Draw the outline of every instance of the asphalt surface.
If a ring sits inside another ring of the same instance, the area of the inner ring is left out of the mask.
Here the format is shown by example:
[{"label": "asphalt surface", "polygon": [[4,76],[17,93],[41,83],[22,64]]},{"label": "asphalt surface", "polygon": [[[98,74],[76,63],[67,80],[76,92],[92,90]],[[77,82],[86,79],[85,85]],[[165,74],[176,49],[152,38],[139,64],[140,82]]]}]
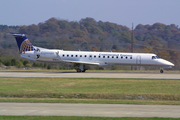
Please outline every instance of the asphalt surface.
[{"label": "asphalt surface", "polygon": [[[0,115],[10,115],[31,116],[37,115],[40,116],[90,116],[111,117],[163,117],[180,118],[180,105],[135,105],[113,104],[91,104],[59,103],[0,103]],[[162,73],[164,74],[156,73],[118,73],[120,72],[114,73],[107,73],[98,72],[100,73],[90,72],[85,73],[67,72],[53,72],[47,71],[43,72],[25,71],[0,71],[0,77],[57,77],[62,78],[66,77],[71,78],[75,77],[76,78],[139,78],[160,79],[180,79],[180,74],[176,73]]]},{"label": "asphalt surface", "polygon": [[30,116],[35,116],[33,115],[42,116],[90,116],[109,117],[163,117],[180,118],[180,106],[178,105],[135,105],[115,104],[81,104],[61,103],[0,103],[0,115],[9,115]]},{"label": "asphalt surface", "polygon": [[162,73],[164,74],[158,73],[128,73],[110,72],[90,72],[82,73],[70,72],[62,72],[54,71],[56,72],[48,71],[40,71],[42,72],[36,71],[0,71],[0,77],[51,77],[64,78],[68,77],[66,78],[141,78],[158,79],[180,79],[180,74],[178,73]]}]

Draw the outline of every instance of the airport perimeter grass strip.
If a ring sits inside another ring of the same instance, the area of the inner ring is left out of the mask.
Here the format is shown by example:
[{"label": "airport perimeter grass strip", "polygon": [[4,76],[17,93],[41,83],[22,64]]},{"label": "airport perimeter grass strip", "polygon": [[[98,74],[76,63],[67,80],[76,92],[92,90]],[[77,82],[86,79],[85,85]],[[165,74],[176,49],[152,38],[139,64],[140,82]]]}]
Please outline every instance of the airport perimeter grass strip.
[{"label": "airport perimeter grass strip", "polygon": [[[41,101],[50,102],[48,101],[59,102],[67,102],[82,103],[80,102],[87,103],[101,103],[134,104],[147,104],[145,103],[154,104],[179,104],[180,100],[180,80],[148,79],[131,79],[109,78],[12,78],[0,77],[0,102],[11,101],[25,101],[29,102],[34,101],[38,102]],[[151,101],[156,101],[154,103]]]},{"label": "airport perimeter grass strip", "polygon": [[66,94],[79,93],[90,94],[88,93],[105,94],[157,94],[180,94],[180,79],[176,80],[166,79],[134,79],[112,78],[15,78],[1,77],[0,80],[0,92],[1,94],[5,93],[12,94],[18,93],[17,94],[39,94],[46,93],[44,94],[53,93],[62,93]]},{"label": "airport perimeter grass strip", "polygon": [[120,117],[122,118],[116,117],[85,117],[69,116],[0,116],[0,120],[180,120],[180,118],[163,118],[153,117],[149,118],[141,117],[143,118],[137,117]]},{"label": "airport perimeter grass strip", "polygon": [[102,99],[67,99],[51,98],[0,98],[0,102],[7,102],[24,103],[83,103],[100,104],[129,104],[146,105],[180,105],[180,101],[156,101],[140,100],[118,100]]}]

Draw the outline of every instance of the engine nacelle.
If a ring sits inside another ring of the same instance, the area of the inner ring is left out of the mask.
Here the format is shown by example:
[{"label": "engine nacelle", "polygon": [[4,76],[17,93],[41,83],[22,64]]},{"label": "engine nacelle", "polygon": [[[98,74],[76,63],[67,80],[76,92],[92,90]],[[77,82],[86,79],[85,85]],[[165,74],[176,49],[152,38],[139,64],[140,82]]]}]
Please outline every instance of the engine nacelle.
[{"label": "engine nacelle", "polygon": [[51,58],[49,59],[53,58],[57,58],[58,56],[58,52],[52,51],[35,51],[34,54],[37,58],[38,60],[39,57],[44,58]]}]

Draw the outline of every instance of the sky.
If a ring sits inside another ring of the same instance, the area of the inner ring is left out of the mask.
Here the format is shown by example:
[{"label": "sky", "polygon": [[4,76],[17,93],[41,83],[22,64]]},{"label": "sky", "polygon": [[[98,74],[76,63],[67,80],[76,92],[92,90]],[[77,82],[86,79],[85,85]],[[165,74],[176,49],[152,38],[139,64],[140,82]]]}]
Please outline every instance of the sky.
[{"label": "sky", "polygon": [[37,24],[41,22],[44,22],[49,19],[53,17],[58,19],[72,21],[79,21],[84,18],[89,17],[93,18],[97,21],[110,22],[129,27],[130,29],[132,26],[132,22],[134,25],[134,27],[140,24],[146,25],[147,24],[152,25],[157,22],[162,23],[167,25],[174,24],[180,26],[180,0],[0,0],[0,25],[26,25]]}]

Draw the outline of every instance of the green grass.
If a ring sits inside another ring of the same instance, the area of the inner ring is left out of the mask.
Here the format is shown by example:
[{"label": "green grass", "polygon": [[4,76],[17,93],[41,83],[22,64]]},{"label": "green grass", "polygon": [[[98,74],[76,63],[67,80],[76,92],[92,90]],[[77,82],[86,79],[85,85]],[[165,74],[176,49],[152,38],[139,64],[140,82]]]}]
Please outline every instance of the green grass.
[{"label": "green grass", "polygon": [[120,118],[110,117],[85,117],[69,116],[0,116],[0,119],[3,120],[26,120],[24,119],[29,120],[180,120],[180,118],[156,118],[158,117],[150,118],[145,118],[129,117],[124,117]]},{"label": "green grass", "polygon": [[180,93],[180,80],[166,80],[144,79],[130,79],[110,78],[0,78],[0,93],[14,93],[21,94],[52,93],[65,93],[69,94],[74,93],[95,93],[104,94],[102,93],[111,94],[172,94],[176,95],[175,94],[179,95]]},{"label": "green grass", "polygon": [[0,102],[16,102],[21,103],[19,102],[24,103],[84,103],[101,104],[133,104],[150,105],[180,105],[180,102],[178,101],[160,101],[144,100],[127,100],[111,99],[80,99],[74,98],[70,99],[58,98],[0,98]]},{"label": "green grass", "polygon": [[[45,98],[44,101],[46,102],[50,101],[59,102],[67,101],[68,102],[73,101],[75,102],[80,101],[84,103],[101,103],[97,101],[101,101],[103,103],[114,103],[145,104],[145,101],[150,104],[157,104],[155,103],[164,104],[179,104],[180,98],[180,80],[173,80],[139,79],[131,79],[109,78],[52,78],[10,78],[0,77],[0,102],[7,101],[17,101],[17,98],[24,98],[19,101],[27,101],[32,102],[32,100],[26,98],[33,98],[36,102],[43,101],[38,98]],[[52,98],[56,98],[59,100],[52,100]],[[166,103],[163,102],[166,101]]]}]

